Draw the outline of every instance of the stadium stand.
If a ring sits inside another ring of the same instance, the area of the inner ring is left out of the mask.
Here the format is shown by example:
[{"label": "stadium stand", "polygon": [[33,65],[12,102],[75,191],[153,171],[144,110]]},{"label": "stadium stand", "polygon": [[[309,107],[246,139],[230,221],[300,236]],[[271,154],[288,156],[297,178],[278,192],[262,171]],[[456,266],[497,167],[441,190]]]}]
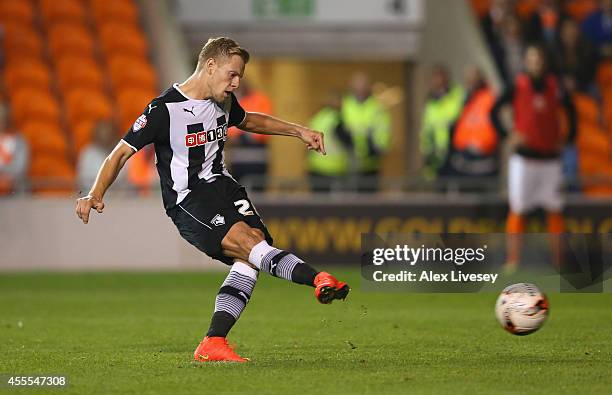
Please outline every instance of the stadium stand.
[{"label": "stadium stand", "polygon": [[4,63],[2,73],[5,98],[10,104],[11,118],[31,147],[30,183],[35,194],[71,194],[74,190],[76,159],[80,150],[90,141],[94,124],[101,119],[111,119],[118,127],[115,134],[120,137],[142,110],[150,98],[157,95],[157,74],[149,59],[147,38],[140,24],[138,8],[133,0],[0,0],[0,24],[4,33],[2,44]]}]

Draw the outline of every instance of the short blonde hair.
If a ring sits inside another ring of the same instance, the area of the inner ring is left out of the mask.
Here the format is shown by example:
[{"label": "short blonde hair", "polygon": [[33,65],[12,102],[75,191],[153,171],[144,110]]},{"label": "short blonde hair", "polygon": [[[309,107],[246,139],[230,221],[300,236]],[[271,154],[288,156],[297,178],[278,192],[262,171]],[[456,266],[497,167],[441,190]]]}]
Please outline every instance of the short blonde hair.
[{"label": "short blonde hair", "polygon": [[249,62],[250,56],[247,50],[239,46],[238,42],[226,37],[219,37],[215,38],[210,38],[199,53],[198,60],[197,69],[201,69],[209,58],[217,60],[221,58],[228,58],[234,55],[240,56],[245,64]]}]

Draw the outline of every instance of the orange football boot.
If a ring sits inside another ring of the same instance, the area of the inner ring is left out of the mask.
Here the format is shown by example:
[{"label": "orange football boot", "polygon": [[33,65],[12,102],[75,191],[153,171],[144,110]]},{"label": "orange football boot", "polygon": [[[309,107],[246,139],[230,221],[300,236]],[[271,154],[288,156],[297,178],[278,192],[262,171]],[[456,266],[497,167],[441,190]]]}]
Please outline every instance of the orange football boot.
[{"label": "orange football boot", "polygon": [[315,292],[315,296],[320,303],[325,304],[330,304],[333,300],[338,299],[344,300],[350,291],[350,287],[346,283],[338,281],[337,279],[327,272],[321,272],[314,278]]},{"label": "orange football boot", "polygon": [[250,361],[246,358],[243,358],[237,354],[227,342],[226,338],[222,337],[210,337],[206,336],[196,349],[194,353],[194,360],[198,362],[229,361],[227,362],[245,362]]}]

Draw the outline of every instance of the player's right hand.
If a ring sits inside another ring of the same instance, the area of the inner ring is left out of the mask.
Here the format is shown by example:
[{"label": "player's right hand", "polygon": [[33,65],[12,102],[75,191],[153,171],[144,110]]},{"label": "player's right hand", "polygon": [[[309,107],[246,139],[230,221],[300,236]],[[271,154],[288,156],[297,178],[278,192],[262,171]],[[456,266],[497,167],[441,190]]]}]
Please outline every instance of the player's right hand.
[{"label": "player's right hand", "polygon": [[101,199],[99,199],[88,194],[87,196],[77,199],[76,212],[77,216],[82,220],[84,224],[87,224],[89,220],[90,211],[93,207],[98,213],[102,213],[104,208],[104,204]]}]

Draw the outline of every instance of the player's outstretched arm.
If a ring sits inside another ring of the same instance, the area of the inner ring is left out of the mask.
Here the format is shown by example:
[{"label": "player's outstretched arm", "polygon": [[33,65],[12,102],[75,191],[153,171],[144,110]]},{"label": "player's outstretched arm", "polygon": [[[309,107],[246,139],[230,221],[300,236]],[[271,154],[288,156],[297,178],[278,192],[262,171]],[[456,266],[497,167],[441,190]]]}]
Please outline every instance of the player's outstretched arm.
[{"label": "player's outstretched arm", "polygon": [[266,114],[254,112],[247,112],[244,120],[239,128],[248,132],[261,134],[291,136],[300,138],[307,146],[309,150],[314,150],[324,155],[326,154],[324,144],[324,138],[323,133],[312,130],[306,127],[279,119]]},{"label": "player's outstretched arm", "polygon": [[134,154],[134,150],[126,144],[119,142],[103,163],[99,171],[93,186],[87,196],[77,199],[76,212],[77,216],[82,220],[84,224],[88,224],[90,211],[93,207],[98,213],[102,213],[104,208],[103,197],[105,193],[114,181],[127,160]]}]

